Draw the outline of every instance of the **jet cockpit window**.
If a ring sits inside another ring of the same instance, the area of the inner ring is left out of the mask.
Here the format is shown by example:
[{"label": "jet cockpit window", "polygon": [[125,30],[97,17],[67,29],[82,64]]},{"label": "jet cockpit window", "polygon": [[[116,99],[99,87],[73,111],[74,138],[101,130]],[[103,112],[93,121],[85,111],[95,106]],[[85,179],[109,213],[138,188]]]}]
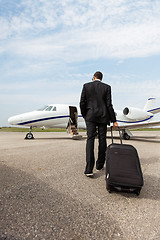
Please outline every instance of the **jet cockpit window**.
[{"label": "jet cockpit window", "polygon": [[53,107],[54,106],[50,106],[46,108],[45,111],[51,111],[51,110]]},{"label": "jet cockpit window", "polygon": [[37,110],[39,111],[43,111],[49,106],[45,106],[39,109]]},{"label": "jet cockpit window", "polygon": [[57,110],[55,106],[54,106],[52,110],[52,111],[56,111]]}]

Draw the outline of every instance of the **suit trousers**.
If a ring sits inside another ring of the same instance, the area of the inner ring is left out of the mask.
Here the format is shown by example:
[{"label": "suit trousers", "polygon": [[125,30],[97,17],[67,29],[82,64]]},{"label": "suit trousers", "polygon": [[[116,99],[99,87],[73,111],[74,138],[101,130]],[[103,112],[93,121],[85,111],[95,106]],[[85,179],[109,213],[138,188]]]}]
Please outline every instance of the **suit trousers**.
[{"label": "suit trousers", "polygon": [[94,172],[93,171],[94,165],[95,165],[94,146],[95,138],[97,135],[97,129],[98,131],[98,138],[99,142],[98,151],[98,158],[96,162],[96,169],[100,170],[101,169],[103,168],[105,161],[105,154],[107,145],[106,140],[107,127],[107,123],[99,123],[86,121],[87,133],[86,153],[86,163],[85,174]]}]

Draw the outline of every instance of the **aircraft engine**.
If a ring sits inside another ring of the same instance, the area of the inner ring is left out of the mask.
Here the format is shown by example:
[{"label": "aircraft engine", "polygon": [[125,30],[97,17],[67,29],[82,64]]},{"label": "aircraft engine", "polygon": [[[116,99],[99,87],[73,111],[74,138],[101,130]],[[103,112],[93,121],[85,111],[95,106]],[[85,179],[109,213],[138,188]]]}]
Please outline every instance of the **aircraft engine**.
[{"label": "aircraft engine", "polygon": [[126,107],[125,109],[124,107],[123,113],[128,119],[135,120],[142,120],[148,118],[146,117],[152,116],[152,114],[141,109],[136,108],[132,107]]}]

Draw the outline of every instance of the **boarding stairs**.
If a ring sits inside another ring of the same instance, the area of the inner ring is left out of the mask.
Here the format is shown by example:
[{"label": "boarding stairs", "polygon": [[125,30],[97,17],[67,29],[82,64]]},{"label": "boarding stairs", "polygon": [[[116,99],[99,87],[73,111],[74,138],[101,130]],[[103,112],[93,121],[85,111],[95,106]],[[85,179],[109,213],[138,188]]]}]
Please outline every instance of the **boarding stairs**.
[{"label": "boarding stairs", "polygon": [[71,120],[70,120],[68,124],[67,131],[71,137],[71,138],[76,140],[77,139],[81,139],[82,137],[78,132],[78,131],[77,127],[73,124]]}]

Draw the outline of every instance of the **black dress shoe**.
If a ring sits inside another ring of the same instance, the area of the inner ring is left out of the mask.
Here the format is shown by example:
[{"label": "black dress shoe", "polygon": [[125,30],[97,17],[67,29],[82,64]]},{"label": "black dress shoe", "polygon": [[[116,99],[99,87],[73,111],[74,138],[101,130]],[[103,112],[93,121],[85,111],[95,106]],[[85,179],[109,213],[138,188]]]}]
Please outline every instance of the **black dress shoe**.
[{"label": "black dress shoe", "polygon": [[93,177],[93,173],[86,173],[84,174],[88,177]]},{"label": "black dress shoe", "polygon": [[102,169],[96,169],[97,172],[103,171],[104,169],[104,167],[100,168]]}]

